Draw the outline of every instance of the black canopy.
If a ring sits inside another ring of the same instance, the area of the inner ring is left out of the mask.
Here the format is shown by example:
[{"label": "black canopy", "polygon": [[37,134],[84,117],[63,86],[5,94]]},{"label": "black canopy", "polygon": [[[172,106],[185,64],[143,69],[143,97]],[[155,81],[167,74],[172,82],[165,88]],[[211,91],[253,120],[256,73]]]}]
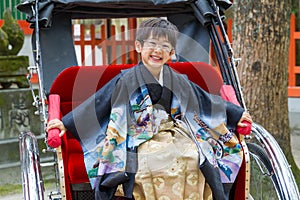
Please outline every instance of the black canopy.
[{"label": "black canopy", "polygon": [[[220,9],[221,13],[232,5],[229,0],[153,0],[39,0],[38,4],[40,20],[45,22],[43,24],[48,25],[52,15],[59,13],[69,14],[73,18],[108,18],[131,17],[163,16],[173,14],[181,14],[186,13],[193,14],[195,5],[197,6],[200,12],[200,18],[208,18],[216,12],[211,8],[212,4],[216,4]],[[36,0],[27,0],[17,6],[18,9],[28,15],[28,21],[33,22],[35,17],[31,6],[35,4]]]},{"label": "black canopy", "polygon": [[[36,29],[35,22],[39,22],[38,35],[33,34],[33,48],[36,49],[36,44],[40,44],[41,54],[42,78],[47,92],[51,86],[53,81],[59,72],[68,67],[78,65],[74,48],[72,34],[72,27],[71,19],[100,18],[115,18],[144,17],[165,16],[177,26],[184,37],[180,38],[178,47],[176,51],[178,55],[184,55],[184,59],[188,61],[201,61],[208,62],[207,52],[209,51],[209,34],[207,28],[211,23],[211,19],[216,17],[216,11],[222,15],[224,11],[231,6],[230,0],[220,0],[216,1],[212,0],[27,0],[17,6],[20,11],[27,14],[27,21],[31,23],[32,27]],[[188,41],[191,37],[193,41],[193,45]],[[36,42],[36,36],[38,37],[39,43]]]}]

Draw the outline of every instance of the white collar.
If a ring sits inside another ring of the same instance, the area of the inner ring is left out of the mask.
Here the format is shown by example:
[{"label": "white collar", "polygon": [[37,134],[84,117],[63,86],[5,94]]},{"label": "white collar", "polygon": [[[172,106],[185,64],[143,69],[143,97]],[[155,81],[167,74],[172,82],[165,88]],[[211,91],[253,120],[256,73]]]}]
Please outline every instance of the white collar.
[{"label": "white collar", "polygon": [[159,79],[157,80],[162,87],[163,85],[163,68],[165,67],[162,67],[162,68],[159,75]]}]

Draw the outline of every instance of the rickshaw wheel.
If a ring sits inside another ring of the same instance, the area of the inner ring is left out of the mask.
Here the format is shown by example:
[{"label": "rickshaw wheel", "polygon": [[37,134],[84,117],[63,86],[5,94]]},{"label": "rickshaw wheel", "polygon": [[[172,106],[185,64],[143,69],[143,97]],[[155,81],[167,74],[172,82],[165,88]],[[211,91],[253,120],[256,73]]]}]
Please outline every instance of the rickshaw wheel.
[{"label": "rickshaw wheel", "polygon": [[253,199],[266,200],[275,200],[279,199],[278,196],[277,191],[279,190],[279,186],[278,181],[274,173],[273,167],[271,162],[266,152],[262,147],[255,143],[247,143],[248,148],[250,153],[251,168],[250,175],[250,193]]}]

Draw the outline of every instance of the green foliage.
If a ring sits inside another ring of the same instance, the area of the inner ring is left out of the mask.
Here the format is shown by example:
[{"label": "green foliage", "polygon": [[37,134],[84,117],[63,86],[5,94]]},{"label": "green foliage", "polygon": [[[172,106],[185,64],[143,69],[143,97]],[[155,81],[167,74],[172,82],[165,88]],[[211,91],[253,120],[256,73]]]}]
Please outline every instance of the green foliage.
[{"label": "green foliage", "polygon": [[20,20],[26,20],[26,15],[27,14],[23,13],[17,9],[17,5],[18,5],[24,2],[24,0],[0,0],[0,19],[3,19],[3,14],[6,9],[9,8],[12,10],[12,13],[15,19]]},{"label": "green foliage", "polygon": [[9,184],[5,185],[1,185],[0,188],[0,197],[3,196],[5,196],[11,194],[22,193],[22,185],[18,184]]},{"label": "green foliage", "polygon": [[[20,184],[8,184],[4,185],[0,185],[0,200],[2,196],[5,196],[15,194],[21,194],[23,193],[22,189],[22,185]],[[46,190],[55,190],[55,179],[50,179],[46,182],[45,182],[44,186]]]},{"label": "green foliage", "polygon": [[[24,34],[22,30],[15,19],[13,17],[10,9],[6,9],[3,15],[4,21],[4,26],[3,24],[2,29],[0,32],[0,38],[3,38],[3,40],[0,40],[0,55],[17,55],[21,48],[22,48],[24,41]],[[7,36],[5,38],[5,32]]]},{"label": "green foliage", "polygon": [[293,0],[291,1],[292,13],[297,14],[299,12],[300,4],[299,0]]}]

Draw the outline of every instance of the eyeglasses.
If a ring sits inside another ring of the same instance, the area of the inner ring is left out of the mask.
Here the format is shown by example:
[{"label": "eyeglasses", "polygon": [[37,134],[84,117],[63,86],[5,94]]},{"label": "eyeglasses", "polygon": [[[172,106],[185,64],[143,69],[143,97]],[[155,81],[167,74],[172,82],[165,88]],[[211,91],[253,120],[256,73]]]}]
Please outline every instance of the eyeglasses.
[{"label": "eyeglasses", "polygon": [[171,44],[167,42],[161,42],[160,44],[160,42],[156,40],[151,39],[149,40],[142,40],[144,44],[144,47],[147,48],[154,49],[160,47],[163,51],[167,52],[171,52],[173,49],[173,48]]}]

